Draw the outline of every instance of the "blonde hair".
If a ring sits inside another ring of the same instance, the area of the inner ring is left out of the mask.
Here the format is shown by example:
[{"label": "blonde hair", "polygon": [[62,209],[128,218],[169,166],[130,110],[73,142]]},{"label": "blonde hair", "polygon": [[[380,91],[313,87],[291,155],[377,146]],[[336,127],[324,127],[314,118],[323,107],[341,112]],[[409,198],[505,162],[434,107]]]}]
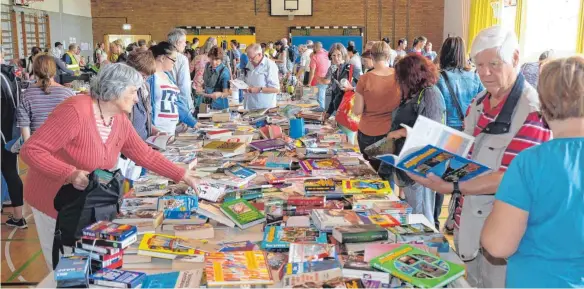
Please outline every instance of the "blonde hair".
[{"label": "blonde hair", "polygon": [[390,55],[390,45],[383,41],[378,41],[373,44],[373,45],[371,49],[372,59],[377,62],[380,61],[386,61],[389,59]]},{"label": "blonde hair", "polygon": [[584,117],[584,56],[573,56],[572,57],[559,59],[547,63],[543,67],[538,82],[538,91],[542,112],[547,121],[560,120],[571,118],[580,118]]}]

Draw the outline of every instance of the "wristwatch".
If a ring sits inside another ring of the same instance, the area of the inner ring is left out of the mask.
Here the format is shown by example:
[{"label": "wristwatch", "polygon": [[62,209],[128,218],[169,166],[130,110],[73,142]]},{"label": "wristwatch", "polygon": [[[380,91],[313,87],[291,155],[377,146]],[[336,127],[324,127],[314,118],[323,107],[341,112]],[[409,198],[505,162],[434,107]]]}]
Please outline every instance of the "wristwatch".
[{"label": "wristwatch", "polygon": [[453,182],[454,190],[453,188],[452,195],[460,194],[458,195],[462,194],[459,187],[459,183],[460,182],[457,181]]}]

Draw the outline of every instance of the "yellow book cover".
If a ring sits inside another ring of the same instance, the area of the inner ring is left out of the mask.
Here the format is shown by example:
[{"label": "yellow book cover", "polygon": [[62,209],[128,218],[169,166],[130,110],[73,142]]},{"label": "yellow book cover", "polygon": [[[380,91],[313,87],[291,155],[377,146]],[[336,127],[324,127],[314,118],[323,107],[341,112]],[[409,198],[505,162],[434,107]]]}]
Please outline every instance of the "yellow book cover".
[{"label": "yellow book cover", "polygon": [[214,252],[206,255],[206,260],[205,271],[208,285],[212,287],[217,286],[259,285],[271,285],[274,281],[265,255],[263,251],[235,251],[233,252]]},{"label": "yellow book cover", "polygon": [[345,194],[391,194],[392,190],[389,182],[382,180],[342,180],[342,189]]},{"label": "yellow book cover", "polygon": [[234,142],[212,141],[203,146],[203,149],[216,151],[227,152],[233,153],[245,148],[245,143]]},{"label": "yellow book cover", "polygon": [[189,256],[200,255],[204,251],[216,248],[206,248],[205,241],[182,238],[171,235],[145,233],[138,248],[140,256],[141,255],[153,256],[162,258],[173,259],[177,256]]}]

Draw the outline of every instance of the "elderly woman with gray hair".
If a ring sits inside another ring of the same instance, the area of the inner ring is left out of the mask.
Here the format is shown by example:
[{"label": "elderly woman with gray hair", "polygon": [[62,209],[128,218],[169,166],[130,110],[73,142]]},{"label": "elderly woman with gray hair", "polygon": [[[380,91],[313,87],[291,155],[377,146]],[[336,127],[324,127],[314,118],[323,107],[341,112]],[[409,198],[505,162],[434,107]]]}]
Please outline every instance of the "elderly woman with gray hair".
[{"label": "elderly woman with gray hair", "polygon": [[111,170],[115,167],[120,153],[147,169],[178,182],[182,180],[192,186],[196,183],[192,174],[177,166],[149,147],[136,132],[126,114],[130,113],[134,105],[138,100],[137,89],[142,86],[143,78],[135,69],[121,63],[106,65],[91,82],[91,95],[81,95],[69,98],[59,105],[47,119],[43,126],[36,131],[21,149],[21,157],[29,167],[26,184],[24,191],[25,199],[32,208],[44,256],[50,269],[53,238],[57,213],[53,206],[53,200],[63,185],[71,184],[76,190],[83,190],[89,185],[88,174],[97,169]]}]

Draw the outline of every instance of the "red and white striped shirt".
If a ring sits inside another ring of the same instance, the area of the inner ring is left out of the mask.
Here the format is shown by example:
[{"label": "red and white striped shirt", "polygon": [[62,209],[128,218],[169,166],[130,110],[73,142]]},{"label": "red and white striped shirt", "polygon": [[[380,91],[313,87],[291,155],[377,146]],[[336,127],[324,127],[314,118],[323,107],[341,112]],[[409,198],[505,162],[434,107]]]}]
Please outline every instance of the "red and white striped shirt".
[{"label": "red and white striped shirt", "polygon": [[[520,152],[524,150],[547,141],[551,138],[551,132],[547,124],[539,112],[531,112],[527,117],[524,123],[506,149],[500,167],[497,169],[502,172],[505,172],[512,161]],[[501,111],[503,106],[506,101],[508,96],[503,99],[496,107],[491,107],[490,102],[490,94],[488,94],[483,101],[483,111],[479,117],[473,132],[474,137],[478,136],[486,126],[495,120]],[[462,206],[464,202],[464,197],[462,197],[461,202],[455,213],[455,227],[458,228],[460,221],[460,217],[462,210]],[[474,146],[469,153],[469,157],[471,157],[474,149]]]}]

